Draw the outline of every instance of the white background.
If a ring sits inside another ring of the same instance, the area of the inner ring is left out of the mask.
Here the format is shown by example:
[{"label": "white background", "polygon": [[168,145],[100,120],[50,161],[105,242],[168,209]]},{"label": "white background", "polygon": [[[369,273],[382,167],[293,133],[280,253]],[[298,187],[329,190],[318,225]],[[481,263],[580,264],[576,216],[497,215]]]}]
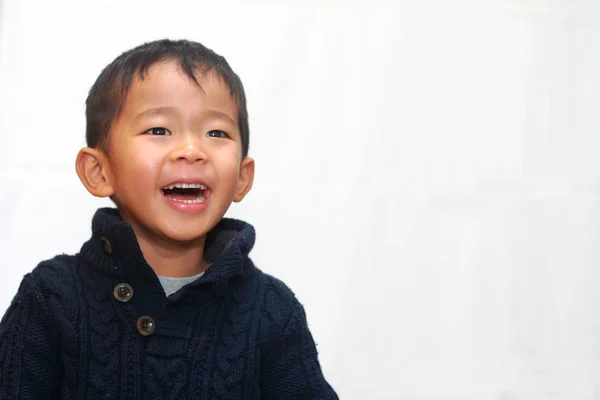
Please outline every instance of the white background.
[{"label": "white background", "polygon": [[5,0],[1,11],[0,50],[0,312],[7,307],[23,275],[42,260],[62,252],[75,253],[90,234],[90,219],[96,208],[110,203],[90,197],[78,180],[73,168],[76,152],[84,143],[84,101],[88,90],[102,68],[123,51],[143,42],[164,37],[195,39],[223,54],[243,79],[249,100],[252,155],[258,164],[255,188],[244,203],[232,207],[230,214],[255,224],[258,236],[253,258],[260,268],[286,281],[305,305],[326,376],[343,399],[472,399],[477,400],[600,399],[600,0],[393,1],[369,0],[343,1],[89,1]]}]

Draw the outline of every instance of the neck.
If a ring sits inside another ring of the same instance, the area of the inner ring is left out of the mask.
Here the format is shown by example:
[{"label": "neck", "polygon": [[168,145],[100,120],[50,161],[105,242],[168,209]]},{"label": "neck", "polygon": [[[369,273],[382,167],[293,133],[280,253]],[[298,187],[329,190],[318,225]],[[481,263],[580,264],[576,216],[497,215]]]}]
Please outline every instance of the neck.
[{"label": "neck", "polygon": [[193,276],[205,271],[209,264],[203,259],[204,247],[204,237],[195,242],[179,246],[166,246],[153,240],[149,240],[142,235],[138,236],[138,243],[146,261],[151,267],[157,275],[168,277],[186,277]]},{"label": "neck", "polygon": [[144,258],[157,275],[167,277],[188,277],[193,276],[205,271],[208,267],[208,263],[204,259],[204,252],[205,236],[189,242],[178,243],[168,239],[149,232],[126,215],[121,214],[122,220],[130,224],[133,229]]}]

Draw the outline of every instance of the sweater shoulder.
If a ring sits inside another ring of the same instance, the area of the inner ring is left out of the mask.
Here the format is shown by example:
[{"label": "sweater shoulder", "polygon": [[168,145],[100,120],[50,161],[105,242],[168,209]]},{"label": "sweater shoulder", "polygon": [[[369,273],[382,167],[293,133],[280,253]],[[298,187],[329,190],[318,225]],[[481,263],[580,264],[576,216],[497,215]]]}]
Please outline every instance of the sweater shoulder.
[{"label": "sweater shoulder", "polygon": [[75,295],[76,291],[75,276],[76,261],[77,257],[73,255],[68,255],[62,254],[41,262],[29,273],[24,278],[24,282],[27,281],[34,286],[47,298],[56,295],[63,297],[69,296],[70,294]]},{"label": "sweater shoulder", "polygon": [[259,271],[259,275],[262,282],[261,314],[264,324],[268,331],[275,332],[280,332],[287,324],[292,314],[298,310],[301,306],[295,294],[289,286],[281,280],[269,274]]},{"label": "sweater shoulder", "polygon": [[282,302],[287,304],[288,303],[297,301],[296,295],[288,285],[281,280],[269,274],[261,273],[265,289],[265,292],[274,292],[273,294],[277,296],[278,301]]}]

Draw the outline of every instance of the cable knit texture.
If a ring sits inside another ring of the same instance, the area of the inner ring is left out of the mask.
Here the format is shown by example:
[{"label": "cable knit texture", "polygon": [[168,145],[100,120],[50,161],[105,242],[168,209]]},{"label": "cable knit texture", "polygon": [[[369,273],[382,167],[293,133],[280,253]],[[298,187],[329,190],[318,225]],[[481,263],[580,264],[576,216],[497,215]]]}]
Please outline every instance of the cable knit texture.
[{"label": "cable knit texture", "polygon": [[[248,256],[255,239],[254,227],[241,221],[225,218],[207,235],[205,255],[211,266],[202,277],[167,297],[153,271],[145,261],[131,227],[120,219],[115,209],[99,209],[92,221],[92,236],[76,256],[63,255],[42,263],[24,278],[17,294],[0,323],[0,399],[162,399],[338,399],[321,372],[315,344],[308,328],[303,308],[294,295],[283,283],[256,268]],[[131,296],[121,296],[113,289],[123,282],[132,288]],[[138,321],[143,316],[150,317],[153,325],[140,325]]]}]

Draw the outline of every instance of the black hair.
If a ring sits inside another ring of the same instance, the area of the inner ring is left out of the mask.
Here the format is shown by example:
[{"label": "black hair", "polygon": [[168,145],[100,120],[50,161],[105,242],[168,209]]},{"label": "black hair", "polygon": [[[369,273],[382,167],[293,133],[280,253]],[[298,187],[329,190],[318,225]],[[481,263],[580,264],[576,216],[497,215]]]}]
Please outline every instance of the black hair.
[{"label": "black hair", "polygon": [[134,77],[139,76],[142,80],[146,72],[153,64],[165,60],[173,60],[178,62],[182,70],[200,87],[196,73],[205,74],[212,71],[216,73],[229,88],[230,93],[236,104],[238,113],[238,126],[241,136],[243,158],[247,156],[249,145],[249,128],[245,92],[241,81],[237,74],[231,69],[225,58],[199,43],[187,40],[174,40],[164,39],[142,44],[121,54],[117,58],[104,68],[91,88],[86,101],[86,134],[87,146],[101,149],[108,153],[109,130],[114,119],[118,117],[123,103]]}]

